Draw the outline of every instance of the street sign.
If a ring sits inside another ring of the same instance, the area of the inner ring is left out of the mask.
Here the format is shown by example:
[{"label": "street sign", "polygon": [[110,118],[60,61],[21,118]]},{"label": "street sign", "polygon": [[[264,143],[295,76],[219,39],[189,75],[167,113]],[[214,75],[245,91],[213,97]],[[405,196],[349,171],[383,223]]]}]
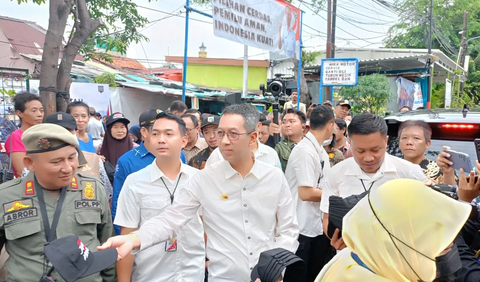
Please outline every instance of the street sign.
[{"label": "street sign", "polygon": [[357,85],[358,79],[358,59],[354,58],[343,58],[335,59],[330,58],[326,59],[322,59],[321,64],[321,86],[353,86]]}]

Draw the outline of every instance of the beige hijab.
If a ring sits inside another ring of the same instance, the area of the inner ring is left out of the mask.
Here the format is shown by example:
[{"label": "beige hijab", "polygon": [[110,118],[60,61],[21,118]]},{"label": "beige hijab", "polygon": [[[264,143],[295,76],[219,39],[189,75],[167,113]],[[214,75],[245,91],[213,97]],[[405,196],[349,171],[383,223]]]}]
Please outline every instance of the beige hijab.
[{"label": "beige hijab", "polygon": [[[315,282],[324,281],[367,281],[371,282],[400,281],[431,281],[436,278],[436,265],[434,259],[452,243],[470,214],[471,208],[468,204],[458,202],[426,186],[421,182],[415,180],[397,179],[388,182],[370,193],[370,198],[366,197],[359,202],[343,219],[343,238],[347,248],[338,254],[329,264],[324,267]],[[352,251],[356,254],[371,271],[355,262],[351,255]],[[398,239],[391,239],[385,228]],[[375,216],[372,207],[379,219]],[[402,244],[400,240],[409,246]]]}]

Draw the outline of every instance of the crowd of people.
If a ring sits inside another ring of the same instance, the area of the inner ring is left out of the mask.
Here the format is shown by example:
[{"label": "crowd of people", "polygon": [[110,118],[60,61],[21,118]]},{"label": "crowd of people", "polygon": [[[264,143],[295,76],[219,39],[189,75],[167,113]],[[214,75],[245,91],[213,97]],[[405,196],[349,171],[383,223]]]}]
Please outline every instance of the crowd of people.
[{"label": "crowd of people", "polygon": [[[285,106],[276,125],[270,113],[261,113],[251,104],[227,105],[221,116],[202,113],[196,109],[189,109],[182,101],[174,101],[166,111],[153,108],[141,113],[136,125],[119,112],[106,116],[103,123],[94,110],[83,102],[72,102],[65,113],[55,113],[44,118],[43,108],[38,96],[24,92],[14,98],[15,110],[23,125],[6,139],[5,144],[16,178],[0,185],[0,196],[3,206],[0,216],[0,247],[5,247],[2,251],[0,281],[38,281],[53,266],[44,255],[44,245],[56,239],[71,235],[78,236],[91,252],[115,248],[119,254],[117,264],[77,281],[226,281],[251,281],[251,274],[264,251],[280,248],[296,254],[305,264],[304,268],[288,268],[276,279],[289,282],[338,281],[480,281],[480,265],[477,252],[480,248],[480,183],[473,172],[455,172],[447,153],[442,151],[437,160],[426,159],[425,152],[430,145],[432,131],[427,123],[417,120],[405,121],[399,128],[399,147],[404,159],[387,154],[387,125],[384,118],[366,112],[352,117],[348,101],[306,107],[295,98]],[[437,191],[439,183],[457,187],[454,199]],[[51,278],[63,281],[58,272],[52,271]]]}]

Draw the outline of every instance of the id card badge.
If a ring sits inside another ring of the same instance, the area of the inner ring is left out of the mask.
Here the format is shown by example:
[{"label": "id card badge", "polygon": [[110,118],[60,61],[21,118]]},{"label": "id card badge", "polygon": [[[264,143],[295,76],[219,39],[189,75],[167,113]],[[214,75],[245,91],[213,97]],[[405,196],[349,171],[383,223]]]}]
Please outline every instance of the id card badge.
[{"label": "id card badge", "polygon": [[175,237],[165,242],[165,252],[176,252],[177,250],[177,240]]}]

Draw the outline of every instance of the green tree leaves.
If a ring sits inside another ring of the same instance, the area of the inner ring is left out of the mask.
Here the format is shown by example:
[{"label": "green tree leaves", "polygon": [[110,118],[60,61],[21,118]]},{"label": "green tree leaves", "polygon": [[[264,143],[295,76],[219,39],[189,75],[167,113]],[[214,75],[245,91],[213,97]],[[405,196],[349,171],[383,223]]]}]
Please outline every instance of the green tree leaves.
[{"label": "green tree leaves", "polygon": [[355,113],[368,112],[376,114],[382,114],[384,113],[389,102],[391,102],[394,97],[393,91],[391,93],[390,85],[387,78],[384,75],[376,74],[359,77],[357,86],[341,88],[340,95],[344,99],[355,102],[351,110]]}]

